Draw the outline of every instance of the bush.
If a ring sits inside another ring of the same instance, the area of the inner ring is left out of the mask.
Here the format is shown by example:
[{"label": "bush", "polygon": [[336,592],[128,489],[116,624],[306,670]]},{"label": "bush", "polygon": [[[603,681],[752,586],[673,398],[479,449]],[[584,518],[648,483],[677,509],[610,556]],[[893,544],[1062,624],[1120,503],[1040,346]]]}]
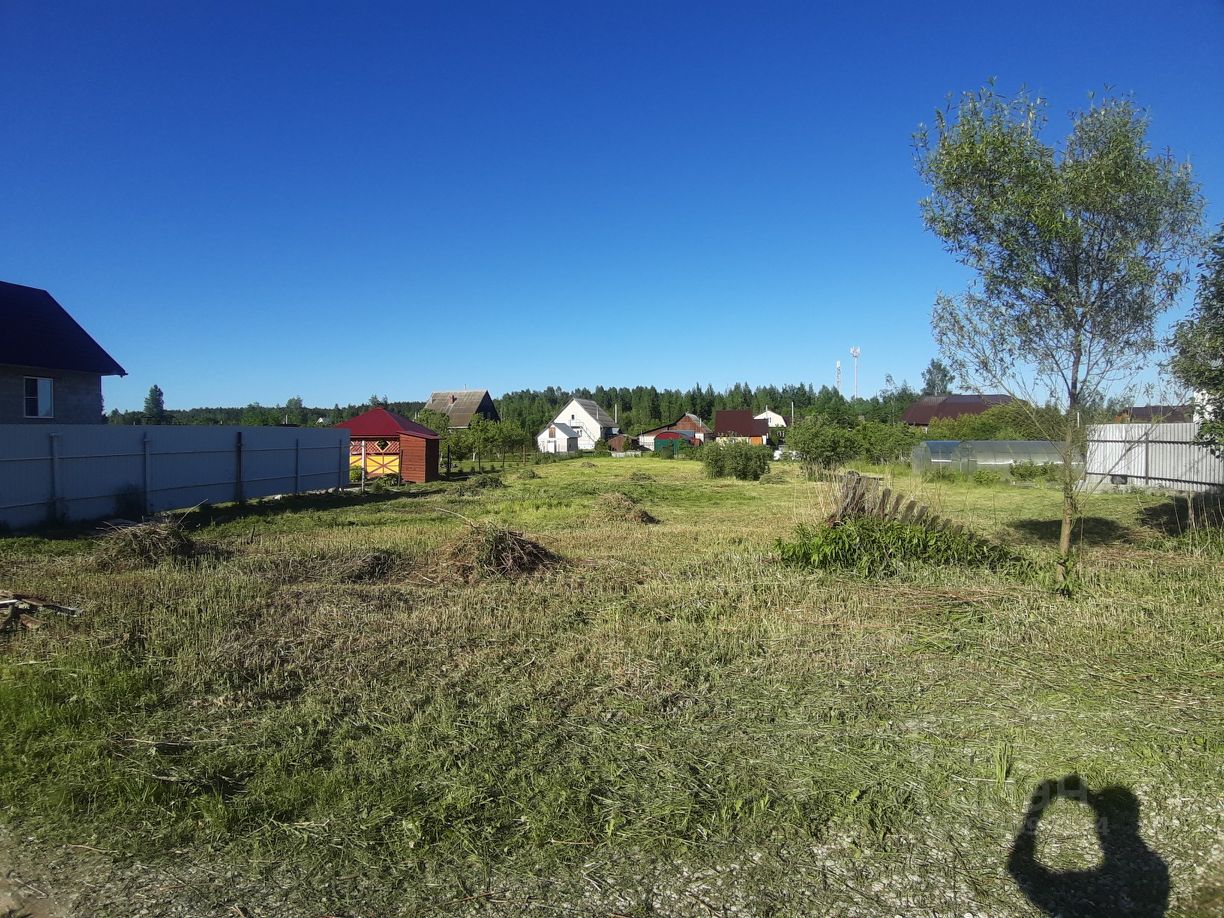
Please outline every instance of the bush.
[{"label": "bush", "polygon": [[1019,481],[1029,481],[1048,480],[1056,477],[1057,466],[1053,464],[1037,464],[1030,461],[1012,463],[1010,472],[1013,479]]},{"label": "bush", "polygon": [[702,447],[701,457],[707,477],[716,478],[728,477],[743,480],[757,481],[768,471],[771,452],[767,446],[755,446],[745,442],[716,442]]},{"label": "bush", "polygon": [[948,465],[939,465],[929,468],[923,475],[923,480],[927,482],[949,482],[959,480],[958,474]]},{"label": "bush", "polygon": [[859,444],[854,433],[840,426],[818,419],[805,419],[789,432],[787,438],[787,448],[798,453],[810,473],[832,470],[842,465],[859,451]]},{"label": "bush", "polygon": [[919,440],[918,435],[907,425],[899,423],[885,423],[869,421],[855,429],[854,434],[857,441],[858,455],[865,460],[874,464],[882,464],[908,457],[913,447]]},{"label": "bush", "polygon": [[983,469],[981,469],[974,472],[973,479],[974,483],[980,485],[991,485],[1000,483],[1002,479],[998,473]]},{"label": "bush", "polygon": [[776,541],[776,549],[785,563],[814,568],[852,570],[863,576],[881,576],[895,574],[907,565],[917,564],[1002,569],[1019,565],[1023,560],[1004,547],[976,536],[957,531],[876,519],[871,517],[858,517],[845,520],[835,526],[816,526],[798,525],[792,542]]}]

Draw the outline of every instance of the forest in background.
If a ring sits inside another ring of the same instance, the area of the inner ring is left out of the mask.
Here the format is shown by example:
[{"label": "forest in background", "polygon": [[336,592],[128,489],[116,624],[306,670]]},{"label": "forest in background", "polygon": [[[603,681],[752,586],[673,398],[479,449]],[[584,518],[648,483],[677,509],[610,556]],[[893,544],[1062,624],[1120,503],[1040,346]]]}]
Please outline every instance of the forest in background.
[{"label": "forest in background", "polygon": [[[575,397],[591,399],[617,418],[620,430],[633,434],[674,421],[685,413],[693,413],[712,425],[715,412],[728,409],[774,410],[788,418],[818,416],[850,426],[861,420],[894,423],[920,394],[904,382],[898,385],[888,378],[885,388],[871,398],[847,398],[827,385],[817,389],[810,383],[757,386],[739,383],[720,391],[698,384],[688,389],[659,389],[653,386],[578,388],[570,391],[556,387],[512,391],[494,399],[502,420],[534,433],[544,428],[566,402]],[[143,410],[122,412],[113,409],[106,418],[113,424],[170,424],[203,425],[236,424],[261,426],[288,425],[333,425],[380,405],[412,419],[424,407],[425,401],[394,401],[376,394],[364,403],[325,407],[304,405],[301,398],[289,398],[284,405],[266,406],[254,403],[241,407],[205,407],[185,409],[165,409],[163,391],[154,386]]]}]

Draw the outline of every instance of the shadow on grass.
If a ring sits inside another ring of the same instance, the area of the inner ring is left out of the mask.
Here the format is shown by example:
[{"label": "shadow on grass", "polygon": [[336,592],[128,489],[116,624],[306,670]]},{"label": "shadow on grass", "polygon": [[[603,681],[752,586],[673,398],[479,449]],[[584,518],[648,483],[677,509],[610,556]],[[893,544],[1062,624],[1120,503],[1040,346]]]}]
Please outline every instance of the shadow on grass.
[{"label": "shadow on grass", "polygon": [[[1132,530],[1112,519],[1104,517],[1083,517],[1076,521],[1073,533],[1073,542],[1092,545],[1109,544],[1133,540],[1134,534]],[[1062,520],[1021,519],[1010,524],[1010,528],[1032,539],[1051,544],[1058,544]]]},{"label": "shadow on grass", "polygon": [[1142,508],[1138,517],[1142,524],[1165,535],[1179,535],[1195,528],[1224,526],[1224,494],[1203,494],[1195,496],[1192,500],[1185,497],[1173,497],[1159,504]]},{"label": "shadow on grass", "polygon": [[[1114,785],[1093,792],[1077,774],[1043,782],[1035,789],[1006,863],[1009,873],[1032,904],[1047,915],[1086,918],[1129,916],[1133,918],[1161,918],[1166,912],[1170,887],[1168,867],[1164,860],[1144,842],[1139,833],[1140,802],[1129,789]],[[1048,807],[1061,798],[1090,807],[1095,815],[1095,829],[1103,860],[1099,867],[1083,870],[1054,871],[1036,860],[1036,838],[1039,825]]]},{"label": "shadow on grass", "polygon": [[367,491],[364,495],[354,491],[316,493],[255,500],[250,502],[203,506],[189,511],[184,518],[184,526],[192,529],[239,520],[279,516],[283,514],[368,506],[396,500],[419,498],[443,492],[444,488],[432,483],[426,486]]}]

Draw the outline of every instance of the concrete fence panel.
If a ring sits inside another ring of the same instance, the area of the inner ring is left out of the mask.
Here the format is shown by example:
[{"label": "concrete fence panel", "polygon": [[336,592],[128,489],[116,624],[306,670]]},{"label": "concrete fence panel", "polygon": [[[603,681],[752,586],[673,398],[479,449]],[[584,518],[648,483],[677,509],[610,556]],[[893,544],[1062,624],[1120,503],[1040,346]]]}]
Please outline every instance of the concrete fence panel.
[{"label": "concrete fence panel", "polygon": [[337,429],[187,426],[126,427],[103,425],[0,425],[0,523],[15,528],[29,528],[49,523],[91,520],[118,515],[130,516],[220,502],[337,487],[348,483],[348,430]]}]

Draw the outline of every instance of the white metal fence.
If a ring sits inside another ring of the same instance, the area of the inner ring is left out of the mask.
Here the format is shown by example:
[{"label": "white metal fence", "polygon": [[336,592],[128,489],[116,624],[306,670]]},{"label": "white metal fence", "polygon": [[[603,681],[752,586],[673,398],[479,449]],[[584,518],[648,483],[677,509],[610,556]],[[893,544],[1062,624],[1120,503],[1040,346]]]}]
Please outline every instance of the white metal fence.
[{"label": "white metal fence", "polygon": [[0,523],[20,529],[49,523],[99,519],[117,515],[136,515],[194,506],[202,502],[222,502],[347,485],[349,470],[349,431],[342,429],[182,426],[129,427],[106,425],[0,425]]},{"label": "white metal fence", "polygon": [[1218,458],[1196,441],[1198,423],[1176,423],[1095,425],[1088,429],[1087,443],[1086,484],[1091,489],[1130,486],[1148,487],[1192,491],[1206,491],[1224,487],[1224,459]]}]

